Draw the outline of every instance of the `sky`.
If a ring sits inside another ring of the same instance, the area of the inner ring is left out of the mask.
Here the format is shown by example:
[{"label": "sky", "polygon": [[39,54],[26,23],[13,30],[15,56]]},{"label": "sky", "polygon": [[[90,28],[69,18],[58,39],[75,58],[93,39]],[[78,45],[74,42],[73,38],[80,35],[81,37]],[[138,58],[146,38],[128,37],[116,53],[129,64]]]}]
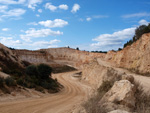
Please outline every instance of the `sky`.
[{"label": "sky", "polygon": [[112,49],[116,50],[123,47],[124,43],[131,39],[134,35],[136,28],[141,25],[147,25],[150,21],[150,0],[0,0],[0,43],[12,48],[21,49],[25,49],[34,50],[46,48],[66,47],[75,48],[79,47],[80,50],[95,51],[107,51]]}]

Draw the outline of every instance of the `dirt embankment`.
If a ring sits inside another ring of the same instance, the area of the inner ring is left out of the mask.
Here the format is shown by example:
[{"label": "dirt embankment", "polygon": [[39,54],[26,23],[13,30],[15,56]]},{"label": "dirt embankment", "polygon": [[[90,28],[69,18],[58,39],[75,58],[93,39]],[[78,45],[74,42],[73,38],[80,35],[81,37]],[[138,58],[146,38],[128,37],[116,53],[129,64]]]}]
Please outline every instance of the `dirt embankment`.
[{"label": "dirt embankment", "polygon": [[146,33],[148,34],[145,34],[138,40],[130,46],[128,46],[122,50],[117,52],[113,52],[113,51],[108,52],[105,58],[105,60],[115,64],[118,67],[120,67],[132,70],[136,72],[146,74],[146,73],[150,73],[150,33]]},{"label": "dirt embankment", "polygon": [[47,63],[52,65],[59,64],[71,65],[71,66],[79,68],[82,64],[87,63],[95,57],[104,57],[105,54],[92,53],[84,51],[81,51],[69,48],[53,48],[49,49],[43,49],[35,51],[23,50],[13,50],[14,53],[17,54],[17,55],[21,60],[30,62],[31,63]]}]

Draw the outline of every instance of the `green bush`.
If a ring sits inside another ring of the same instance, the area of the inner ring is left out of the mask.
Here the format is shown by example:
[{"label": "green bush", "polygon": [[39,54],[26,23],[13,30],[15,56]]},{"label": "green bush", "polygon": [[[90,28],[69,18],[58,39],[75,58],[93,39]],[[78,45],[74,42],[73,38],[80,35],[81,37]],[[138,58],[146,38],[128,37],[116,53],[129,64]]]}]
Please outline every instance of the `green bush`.
[{"label": "green bush", "polygon": [[33,75],[38,76],[38,71],[36,66],[35,65],[31,65],[27,67],[25,71],[27,75],[33,76],[35,76]]},{"label": "green bush", "polygon": [[16,86],[16,84],[15,80],[11,77],[7,77],[5,80],[6,85],[9,86]]},{"label": "green bush", "polygon": [[44,93],[44,88],[40,86],[36,86],[35,89],[36,90],[41,92]]},{"label": "green bush", "polygon": [[0,77],[0,87],[4,87],[4,78],[2,77]]},{"label": "green bush", "polygon": [[144,25],[142,25],[136,28],[135,33],[135,34],[131,40],[127,41],[128,42],[124,44],[124,48],[129,45],[130,45],[140,39],[142,35],[146,33],[150,33],[150,23],[148,26]]},{"label": "green bush", "polygon": [[47,79],[51,76],[52,68],[49,66],[45,64],[41,64],[37,66],[39,75],[41,79]]}]

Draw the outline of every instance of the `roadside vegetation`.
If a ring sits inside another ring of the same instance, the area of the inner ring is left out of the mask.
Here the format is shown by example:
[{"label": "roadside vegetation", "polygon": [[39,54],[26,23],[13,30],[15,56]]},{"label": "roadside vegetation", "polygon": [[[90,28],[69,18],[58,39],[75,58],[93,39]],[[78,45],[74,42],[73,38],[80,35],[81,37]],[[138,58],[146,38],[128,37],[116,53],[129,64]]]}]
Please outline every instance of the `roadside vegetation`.
[{"label": "roadside vegetation", "polygon": [[35,66],[37,65],[32,65],[28,66],[25,70],[25,75],[24,75],[20,77],[16,78],[17,84],[28,88],[36,88],[34,89],[42,92],[44,92],[44,89],[47,89],[49,93],[50,92],[58,92],[59,90],[59,85],[61,85],[57,82],[58,81],[51,78],[52,68],[49,66],[45,64],[38,64],[40,65]]},{"label": "roadside vegetation", "polygon": [[98,89],[97,92],[97,94],[92,96],[92,97],[88,99],[88,101],[83,104],[83,106],[85,109],[87,113],[106,113],[106,112],[105,108],[100,107],[98,103],[106,93],[110,90],[114,83],[114,81],[104,81]]},{"label": "roadside vegetation", "polygon": [[[99,103],[99,102],[106,93],[111,89],[114,84],[114,83],[116,80],[112,81],[104,81],[98,89],[97,92],[97,94],[92,96],[92,97],[88,99],[89,100],[82,105],[83,106],[87,113],[107,113],[107,109],[104,109],[106,108],[100,106]],[[135,106],[133,112],[138,113],[150,113],[150,92],[144,92],[144,90],[142,86],[139,82],[135,81],[131,84],[134,84],[135,86],[135,96],[134,94],[135,98]]]},{"label": "roadside vegetation", "polygon": [[53,67],[52,65],[52,72],[56,74],[56,73],[60,73],[67,72],[75,71],[78,70],[73,67],[66,65],[57,65]]},{"label": "roadside vegetation", "polygon": [[[0,79],[1,84],[0,88],[4,93],[9,92],[10,94],[10,91],[8,91],[9,87],[13,86],[14,83],[15,84],[14,87],[18,87],[16,86],[19,85],[28,88],[35,88],[33,89],[43,92],[44,92],[45,88],[46,90],[47,88],[48,92],[58,92],[59,90],[60,84],[55,80],[51,78],[52,68],[49,66],[45,64],[40,64],[36,66],[37,65],[29,65],[31,64],[25,61],[22,61],[22,63],[25,67],[25,68],[21,66],[16,62],[12,61],[11,58],[8,57],[8,53],[6,53],[6,56],[7,58],[0,56],[1,61],[0,66],[1,67],[3,72],[8,74],[11,75],[11,78],[5,78],[7,79],[1,78]],[[1,52],[5,52],[2,48]]]},{"label": "roadside vegetation", "polygon": [[146,33],[150,33],[150,24],[148,25],[142,25],[136,28],[135,33],[135,34],[131,40],[127,41],[128,42],[124,44],[124,48],[128,46],[133,44],[135,42],[140,39],[142,35]]},{"label": "roadside vegetation", "polygon": [[2,92],[6,94],[10,94],[11,93],[11,89],[9,89],[17,86],[16,82],[12,77],[8,77],[4,79],[3,77],[0,77],[0,88]]},{"label": "roadside vegetation", "polygon": [[140,83],[138,82],[134,82],[135,88],[136,86],[135,99],[136,97],[135,111],[137,113],[150,113],[150,92],[144,92],[144,90]]},{"label": "roadside vegetation", "polygon": [[111,89],[115,82],[121,80],[121,76],[117,75],[116,74],[114,70],[112,69],[111,71],[110,69],[107,73],[108,77],[109,75],[111,79],[106,81],[103,81],[103,82],[97,90],[97,93],[90,98],[89,98],[87,102],[86,102],[82,105],[86,111],[88,113],[107,113],[107,110],[104,108],[99,106],[99,103],[98,103],[107,92]]}]

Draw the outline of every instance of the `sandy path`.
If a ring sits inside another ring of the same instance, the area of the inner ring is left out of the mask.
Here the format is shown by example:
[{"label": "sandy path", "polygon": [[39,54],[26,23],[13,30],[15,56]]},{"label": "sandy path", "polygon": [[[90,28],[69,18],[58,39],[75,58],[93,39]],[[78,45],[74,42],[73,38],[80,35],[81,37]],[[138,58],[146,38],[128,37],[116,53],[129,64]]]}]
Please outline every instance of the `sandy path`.
[{"label": "sandy path", "polygon": [[133,76],[135,80],[139,82],[143,87],[145,92],[149,92],[150,94],[150,77],[148,77],[137,74],[131,72],[126,69],[120,68],[116,68],[115,66],[108,62],[104,61],[100,59],[97,59],[98,63],[101,65],[103,65],[107,67],[111,67],[115,69],[115,70],[122,71],[120,72],[125,73]]},{"label": "sandy path", "polygon": [[61,92],[54,94],[52,94],[49,96],[36,99],[25,100],[21,101],[5,102],[1,102],[0,105],[0,113],[71,113],[71,110],[76,106],[80,104],[87,96],[89,90],[88,86],[87,86],[83,84],[73,77],[72,76],[73,72],[69,72],[71,73],[66,73],[58,74],[54,75],[58,80],[64,87],[64,88]]}]

